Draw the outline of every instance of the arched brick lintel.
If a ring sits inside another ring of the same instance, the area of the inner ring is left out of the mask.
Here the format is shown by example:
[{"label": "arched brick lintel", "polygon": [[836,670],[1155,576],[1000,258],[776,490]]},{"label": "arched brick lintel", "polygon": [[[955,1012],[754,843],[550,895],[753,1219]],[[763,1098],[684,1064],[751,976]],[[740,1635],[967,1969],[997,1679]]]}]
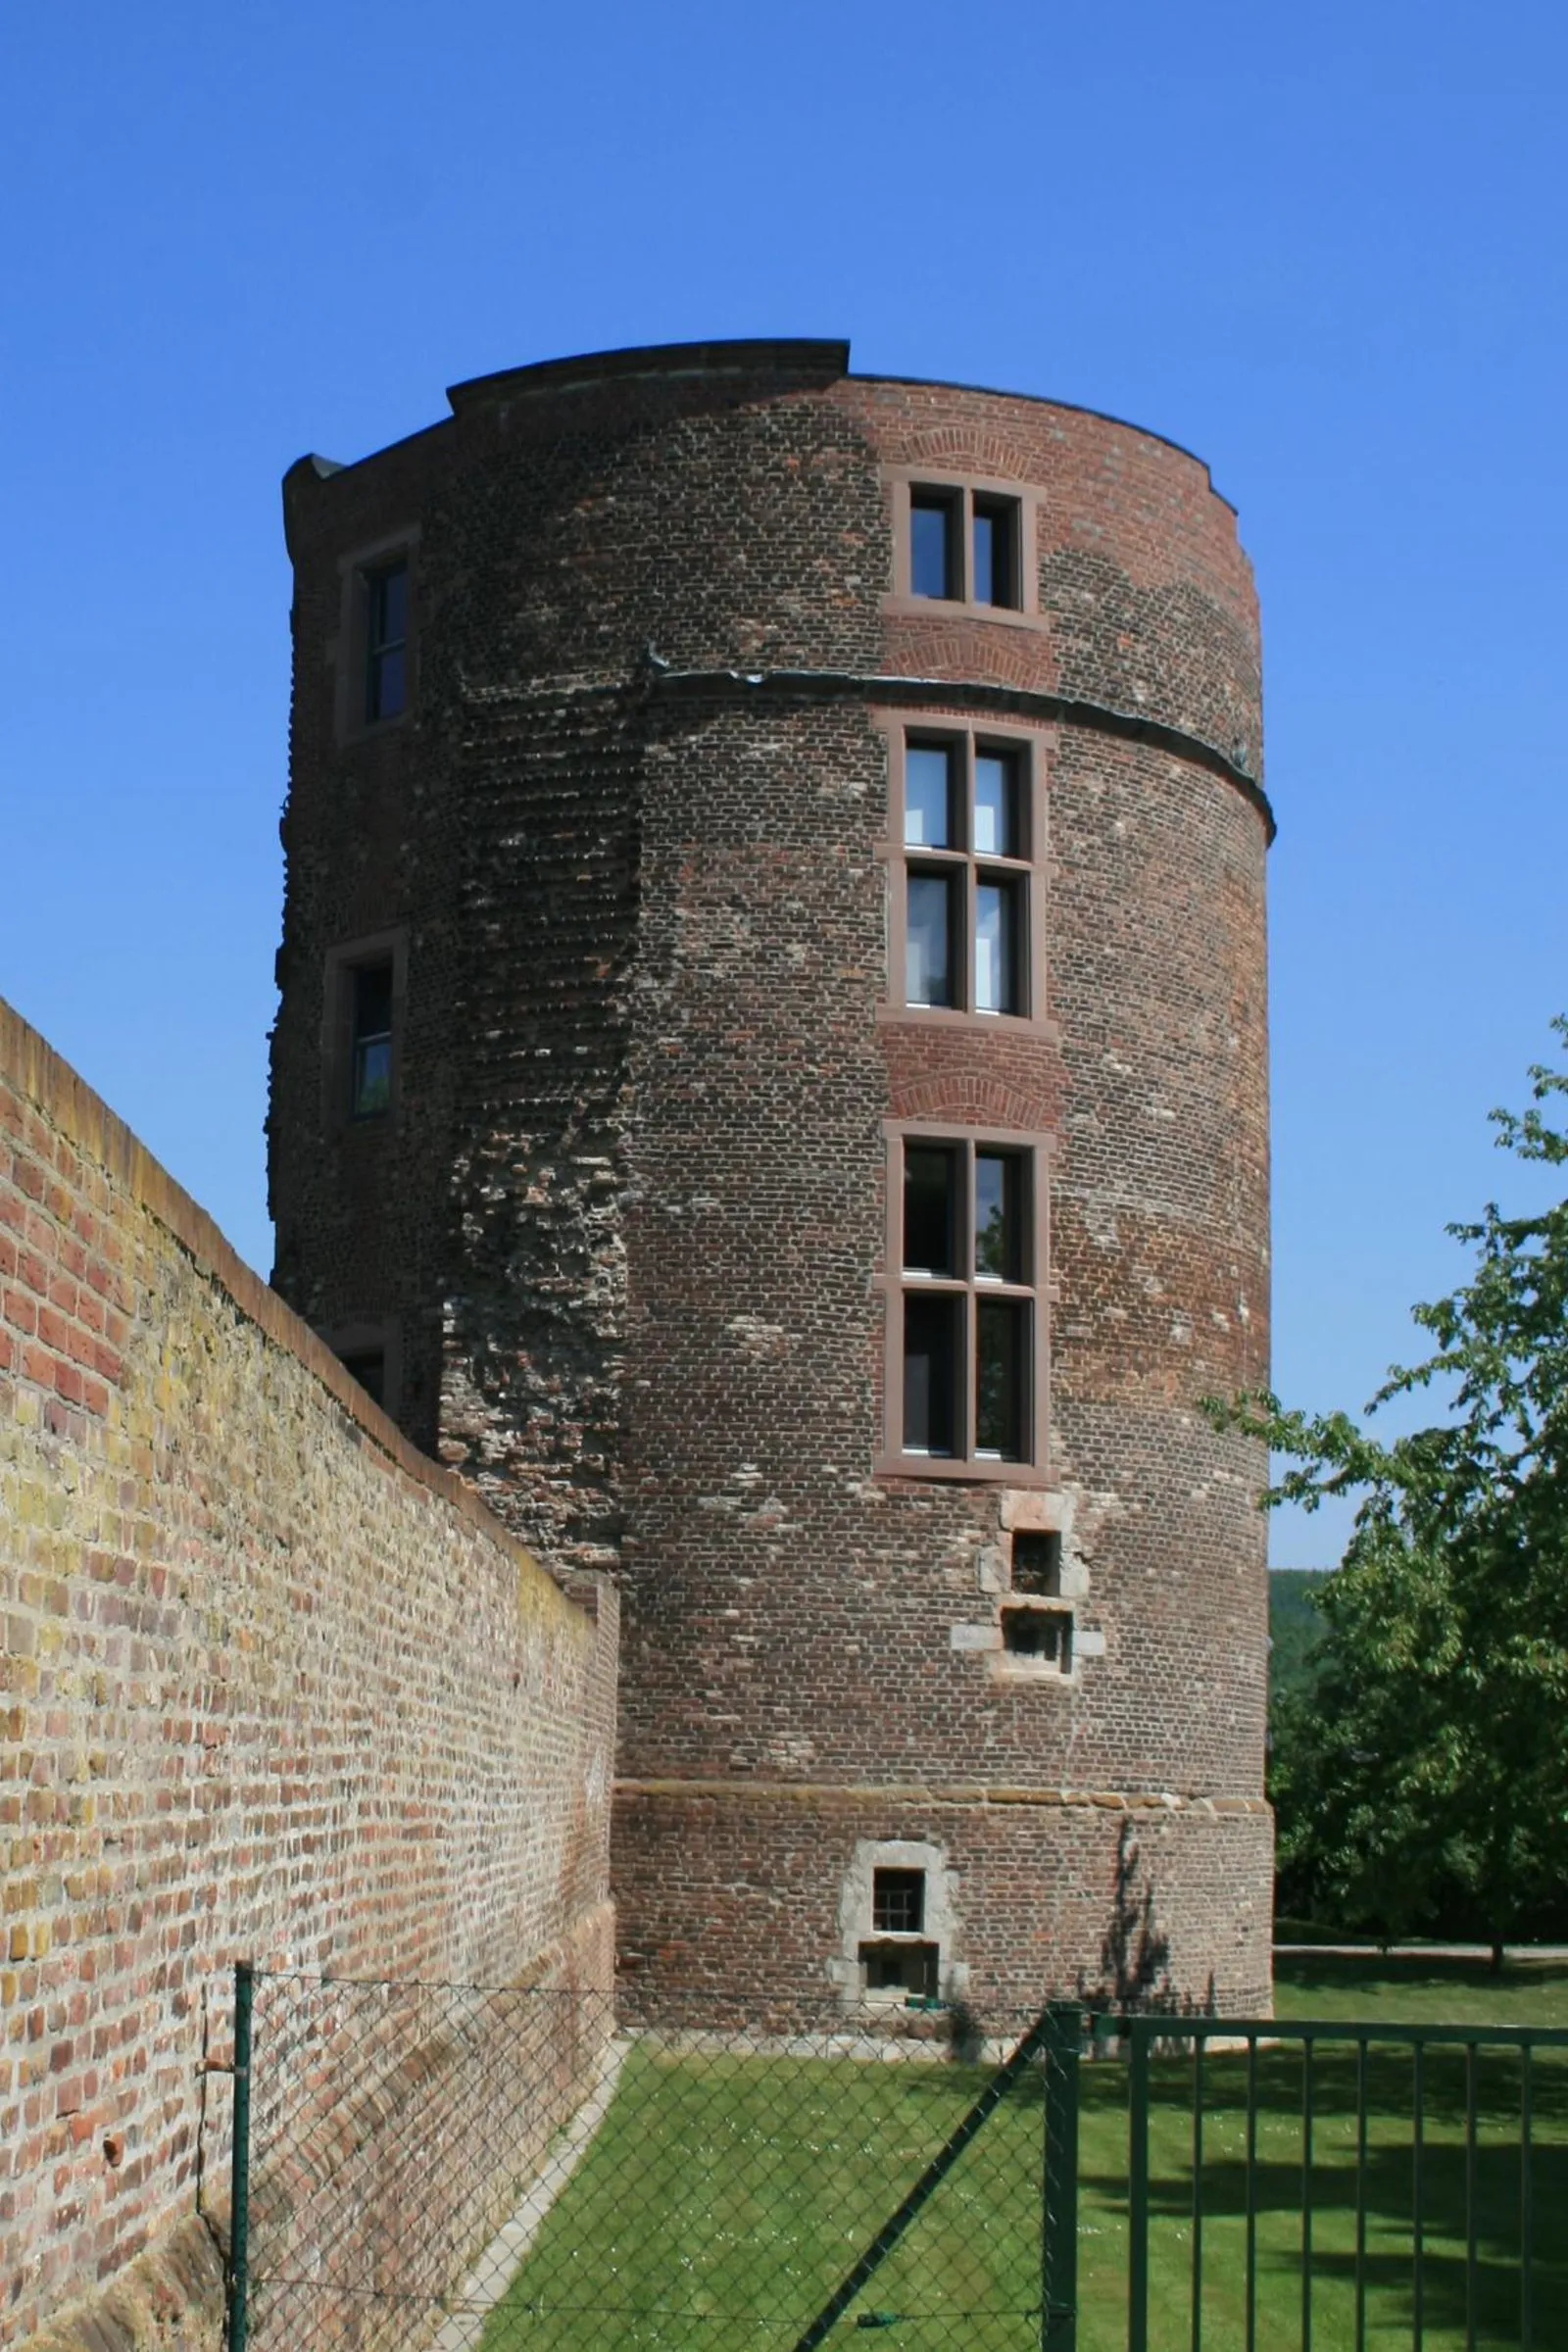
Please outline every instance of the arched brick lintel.
[{"label": "arched brick lintel", "polygon": [[997,1128],[1036,1136],[1054,1128],[1054,1105],[1046,1097],[1026,1093],[1000,1080],[975,1073],[949,1072],[895,1086],[890,1100],[891,1116],[898,1121],[949,1121],[967,1127]]}]

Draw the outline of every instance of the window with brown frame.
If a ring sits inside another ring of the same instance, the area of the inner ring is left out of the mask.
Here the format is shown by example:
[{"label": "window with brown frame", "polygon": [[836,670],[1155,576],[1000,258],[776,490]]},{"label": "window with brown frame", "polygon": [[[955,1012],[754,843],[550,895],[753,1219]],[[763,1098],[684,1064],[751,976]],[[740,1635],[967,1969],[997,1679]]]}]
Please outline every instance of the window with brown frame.
[{"label": "window with brown frame", "polygon": [[915,484],[909,486],[908,591],[917,598],[969,603],[1014,611],[1022,607],[1020,500],[977,491],[958,485]]},{"label": "window with brown frame", "polygon": [[958,1137],[950,1139],[911,1133],[900,1139],[895,1176],[899,1192],[900,1451],[916,1460],[1029,1463],[1035,1448],[1039,1276],[1037,1265],[1036,1155],[1033,1151]]},{"label": "window with brown frame", "polygon": [[1031,794],[1029,754],[1022,744],[992,743],[977,737],[910,734],[904,739],[902,764],[904,1001],[911,1006],[1027,1017],[1033,1010]]}]

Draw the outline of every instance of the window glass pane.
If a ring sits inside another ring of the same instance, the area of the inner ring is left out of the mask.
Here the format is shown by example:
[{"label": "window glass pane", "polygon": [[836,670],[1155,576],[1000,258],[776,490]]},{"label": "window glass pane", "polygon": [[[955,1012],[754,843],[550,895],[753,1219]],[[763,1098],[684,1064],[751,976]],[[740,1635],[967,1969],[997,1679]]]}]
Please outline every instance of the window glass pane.
[{"label": "window glass pane", "polygon": [[406,636],[407,595],[407,565],[398,565],[376,575],[372,584],[372,609],[371,641],[374,646],[383,647],[393,643],[402,643]]},{"label": "window glass pane", "polygon": [[973,847],[977,855],[1013,858],[1023,856],[1022,833],[1019,821],[1018,762],[1010,754],[977,753],[974,764],[974,810]]},{"label": "window glass pane", "polygon": [[401,645],[373,655],[370,668],[368,715],[374,719],[400,714],[405,706],[406,655]]},{"label": "window glass pane", "polygon": [[948,498],[911,498],[911,590],[917,596],[944,599],[953,595],[953,508]]},{"label": "window glass pane", "polygon": [[355,967],[352,976],[352,1079],[351,1109],[354,1116],[370,1116],[390,1107],[392,1046],[392,964],[385,962]]},{"label": "window glass pane", "polygon": [[370,720],[397,715],[405,708],[408,566],[401,563],[368,575],[366,715]]},{"label": "window glass pane", "polygon": [[389,962],[359,966],[354,970],[354,1033],[357,1040],[389,1034],[392,1026],[392,967]]},{"label": "window glass pane", "polygon": [[929,848],[955,847],[952,787],[955,759],[953,746],[909,745],[906,754],[906,794],[905,838],[906,845]]},{"label": "window glass pane", "polygon": [[904,1446],[906,1451],[948,1456],[956,1452],[956,1415],[961,1300],[954,1298],[906,1295],[904,1303],[905,1333],[905,1389]]},{"label": "window glass pane", "polygon": [[977,508],[974,518],[973,588],[974,601],[994,605],[1000,601],[994,589],[996,552],[995,541],[995,516]]},{"label": "window glass pane", "polygon": [[981,1298],[976,1308],[976,1449],[979,1454],[1005,1459],[1023,1459],[1027,1390],[1026,1351],[1030,1310],[1027,1302]]},{"label": "window glass pane", "polygon": [[976,1275],[1015,1283],[1026,1281],[1025,1219],[1023,1177],[1026,1162],[1020,1154],[977,1151],[974,1165],[974,1266]]},{"label": "window glass pane", "polygon": [[1015,581],[1016,509],[1010,501],[984,501],[975,499],[973,538],[973,601],[1007,608],[1016,607],[1018,600]]},{"label": "window glass pane", "polygon": [[903,1263],[906,1269],[950,1277],[956,1273],[955,1242],[957,1183],[956,1154],[949,1148],[908,1145],[905,1152],[905,1177]]},{"label": "window glass pane", "polygon": [[948,1006],[954,1003],[953,916],[955,897],[955,876],[912,873],[907,878],[906,947],[906,1002],[915,1005]]},{"label": "window glass pane", "polygon": [[1019,887],[1016,882],[981,882],[977,885],[975,916],[975,1009],[984,1012],[1015,1013],[1023,1009],[1019,977]]},{"label": "window glass pane", "polygon": [[390,1107],[391,1043],[389,1036],[357,1043],[355,1052],[353,1111],[356,1116],[370,1116]]}]

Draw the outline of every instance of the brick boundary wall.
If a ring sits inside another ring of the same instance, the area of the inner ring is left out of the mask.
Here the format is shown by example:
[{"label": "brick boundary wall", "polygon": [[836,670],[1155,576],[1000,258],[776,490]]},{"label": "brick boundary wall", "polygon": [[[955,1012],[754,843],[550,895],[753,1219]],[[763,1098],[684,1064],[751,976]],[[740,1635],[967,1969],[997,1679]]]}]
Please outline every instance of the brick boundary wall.
[{"label": "brick boundary wall", "polygon": [[377,2018],[381,1988],[282,1977],[257,1980],[252,2071],[264,2103],[252,2111],[249,2339],[257,2352],[351,2344],[357,2352],[414,2352],[446,2334],[445,2299],[471,2269],[490,2279],[505,2260],[495,2235],[517,2208],[519,2182],[535,2180],[557,2134],[584,2103],[585,2086],[599,2080],[614,2026],[612,1957],[600,1914],[540,1985],[485,1991],[422,1984],[386,1987],[384,2012]]},{"label": "brick boundary wall", "polygon": [[211,2347],[221,2333],[220,2230],[228,2154],[228,2055],[233,1959],[345,1976],[608,1985],[612,1938],[607,1869],[618,1619],[612,1589],[582,1576],[569,1598],[458,1479],[418,1454],[106,1106],[18,1015],[0,1004],[0,1842],[7,1863],[0,1940],[0,2345]]}]

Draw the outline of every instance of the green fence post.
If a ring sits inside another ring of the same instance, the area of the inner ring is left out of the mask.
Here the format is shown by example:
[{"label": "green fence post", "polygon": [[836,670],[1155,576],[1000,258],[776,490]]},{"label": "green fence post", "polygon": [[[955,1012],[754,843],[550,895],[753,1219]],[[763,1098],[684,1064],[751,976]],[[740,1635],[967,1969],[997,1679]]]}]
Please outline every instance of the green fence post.
[{"label": "green fence post", "polygon": [[1150,2033],[1143,2020],[1130,2020],[1131,2051],[1129,2077],[1129,2294],[1128,2352],[1148,2352],[1151,2051]]},{"label": "green fence post", "polygon": [[1077,2003],[1053,2003],[1046,2045],[1045,2152],[1042,2341],[1043,2352],[1075,2352],[1077,2337],[1076,2257],[1078,2170],[1078,2074],[1083,2013]]},{"label": "green fence post", "polygon": [[247,2352],[248,2213],[250,2115],[250,2081],[253,2000],[253,1965],[243,1960],[235,1964],[235,1984],[229,2264],[227,2279],[227,2352]]}]

